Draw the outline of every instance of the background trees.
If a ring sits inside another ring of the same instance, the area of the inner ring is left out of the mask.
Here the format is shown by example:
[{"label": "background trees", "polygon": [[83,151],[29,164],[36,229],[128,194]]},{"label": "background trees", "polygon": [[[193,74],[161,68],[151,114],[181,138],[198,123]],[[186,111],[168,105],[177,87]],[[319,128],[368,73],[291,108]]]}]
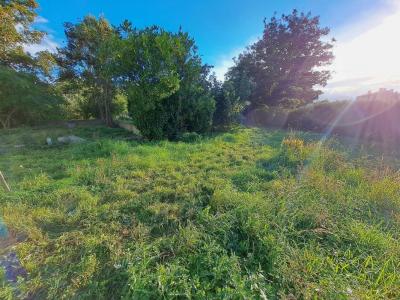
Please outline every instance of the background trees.
[{"label": "background trees", "polygon": [[58,60],[61,67],[61,79],[68,82],[67,89],[74,90],[83,90],[86,101],[80,102],[87,108],[95,109],[93,116],[98,116],[109,126],[113,125],[112,115],[118,103],[116,97],[118,92],[126,95],[128,103],[128,109],[134,123],[141,131],[143,135],[149,138],[176,138],[183,132],[188,131],[205,132],[211,125],[214,108],[214,101],[209,93],[206,79],[209,69],[201,63],[194,40],[182,31],[175,33],[168,32],[157,26],[153,26],[140,30],[132,28],[129,22],[124,22],[120,27],[113,27],[103,18],[97,19],[91,16],[86,16],[82,22],[75,24],[67,23],[65,32],[67,37],[67,46],[59,50]]},{"label": "background trees", "polygon": [[[129,21],[125,21],[118,27],[112,25],[103,17],[86,16],[81,22],[65,24],[66,46],[58,50],[56,56],[46,52],[33,56],[24,51],[24,45],[39,42],[45,33],[33,29],[32,24],[36,16],[37,3],[33,0],[0,0],[0,76],[2,80],[0,87],[0,121],[4,127],[56,117],[63,99],[64,116],[72,118],[101,118],[107,126],[114,126],[113,115],[128,112],[135,126],[147,137],[153,139],[166,138],[175,139],[187,132],[204,133],[212,127],[225,127],[237,119],[244,109],[248,112],[267,107],[294,108],[313,102],[321,92],[316,87],[325,85],[331,73],[323,68],[332,61],[332,42],[325,41],[330,29],[320,27],[319,18],[293,10],[291,14],[273,18],[265,24],[262,38],[241,54],[227,74],[225,82],[220,82],[210,74],[211,67],[203,64],[197,50],[195,42],[189,35],[181,30],[175,33],[153,26],[142,29],[133,28]],[[57,62],[57,72],[53,67]]]},{"label": "background trees", "polygon": [[236,97],[250,101],[249,110],[266,106],[298,107],[314,101],[322,93],[314,87],[325,86],[330,76],[330,72],[322,68],[331,63],[333,58],[332,49],[332,42],[326,41],[326,37],[329,33],[329,29],[320,26],[319,17],[312,17],[310,13],[306,14],[294,10],[290,15],[284,15],[280,18],[274,17],[267,24],[265,21],[263,36],[238,57],[235,66],[230,69],[227,75],[227,79],[234,87]]}]

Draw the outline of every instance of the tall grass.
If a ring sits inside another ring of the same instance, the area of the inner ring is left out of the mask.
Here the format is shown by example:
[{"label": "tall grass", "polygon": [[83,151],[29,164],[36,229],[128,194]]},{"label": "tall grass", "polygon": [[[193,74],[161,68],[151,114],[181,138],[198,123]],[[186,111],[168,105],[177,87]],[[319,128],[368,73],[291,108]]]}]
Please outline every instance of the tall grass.
[{"label": "tall grass", "polygon": [[21,295],[45,299],[253,299],[396,299],[400,297],[400,178],[396,172],[363,166],[344,153],[319,144],[309,135],[287,135],[282,131],[264,131],[252,129],[241,129],[221,135],[192,139],[188,142],[162,142],[142,143],[112,140],[112,133],[90,138],[87,144],[54,148],[31,149],[30,154],[17,151],[0,156],[0,163],[12,184],[13,192],[0,194],[1,214],[9,229],[25,238],[15,246],[18,256],[29,275],[17,285]]}]

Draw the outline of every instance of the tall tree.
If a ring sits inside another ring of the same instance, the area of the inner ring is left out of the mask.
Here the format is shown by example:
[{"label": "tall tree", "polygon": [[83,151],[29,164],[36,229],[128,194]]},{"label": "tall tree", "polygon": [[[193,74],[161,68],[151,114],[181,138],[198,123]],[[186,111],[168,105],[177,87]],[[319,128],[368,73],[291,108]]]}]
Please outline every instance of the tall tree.
[{"label": "tall tree", "polygon": [[241,97],[243,101],[250,101],[249,110],[264,106],[279,106],[294,107],[304,105],[314,101],[321,93],[316,86],[325,86],[330,76],[330,71],[323,68],[332,63],[333,57],[332,49],[334,40],[325,39],[330,32],[329,28],[321,27],[319,17],[314,17],[309,13],[300,13],[295,10],[290,15],[281,15],[281,18],[273,17],[268,23],[264,21],[264,29],[262,38],[250,46],[244,53],[240,54],[234,65],[227,73],[227,81],[231,82],[235,89],[236,97]]},{"label": "tall tree", "polygon": [[65,23],[65,32],[67,40],[67,45],[63,48],[59,50],[58,61],[61,67],[61,80],[68,79],[78,81],[85,86],[89,95],[96,102],[99,117],[109,126],[113,126],[112,109],[112,104],[117,92],[114,76],[115,76],[114,68],[120,40],[120,35],[117,29],[111,26],[105,18],[101,17],[98,19],[92,16],[87,16],[78,24]]}]

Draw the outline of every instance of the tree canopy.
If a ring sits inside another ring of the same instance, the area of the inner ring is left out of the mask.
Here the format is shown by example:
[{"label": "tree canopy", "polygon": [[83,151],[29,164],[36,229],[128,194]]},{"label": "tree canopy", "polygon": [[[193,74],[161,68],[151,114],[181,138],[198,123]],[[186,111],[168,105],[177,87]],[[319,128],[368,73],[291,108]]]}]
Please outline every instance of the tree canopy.
[{"label": "tree canopy", "polygon": [[65,33],[67,40],[67,45],[63,48],[59,49],[58,56],[58,62],[61,68],[61,80],[66,80],[75,81],[77,87],[86,89],[87,96],[93,99],[96,104],[97,108],[95,115],[99,117],[108,125],[113,125],[112,112],[112,103],[117,91],[114,79],[115,74],[114,70],[116,53],[118,53],[117,45],[120,38],[118,31],[103,17],[98,18],[88,15],[80,22],[75,24],[69,23],[65,23]]},{"label": "tree canopy", "polygon": [[227,74],[226,79],[235,87],[235,96],[250,102],[249,109],[265,106],[274,106],[297,107],[314,101],[322,92],[315,87],[325,86],[330,76],[330,71],[323,68],[332,62],[333,58],[332,48],[334,40],[327,40],[327,36],[330,32],[328,28],[321,27],[319,17],[314,17],[309,13],[300,13],[294,10],[290,15],[283,15],[279,18],[275,16],[268,22],[264,21],[264,29],[262,37],[239,56],[234,65]]},{"label": "tree canopy", "polygon": [[24,46],[30,44],[35,44],[40,42],[46,33],[32,28],[32,24],[37,16],[36,10],[39,6],[35,0],[0,0],[0,64],[16,69],[20,69],[23,68],[32,71],[36,68],[44,66],[45,59],[50,57],[41,53],[36,57],[33,57],[24,50]]},{"label": "tree canopy", "polygon": [[[42,110],[47,113],[48,105],[58,106],[59,99],[56,91],[62,92],[66,105],[64,111],[70,116],[88,118],[101,118],[109,127],[114,125],[113,116],[127,110],[133,122],[144,136],[153,139],[166,138],[175,139],[187,132],[205,132],[213,126],[225,127],[235,120],[244,109],[248,111],[262,107],[276,106],[283,107],[297,107],[313,102],[321,93],[318,87],[326,85],[331,73],[325,67],[331,63],[333,40],[328,40],[329,29],[320,25],[319,17],[295,11],[288,15],[275,16],[268,22],[264,21],[263,37],[247,48],[235,61],[235,65],[229,69],[224,82],[219,82],[215,77],[210,75],[211,67],[202,63],[195,41],[185,31],[170,32],[158,26],[152,26],[141,29],[134,28],[128,20],[117,26],[112,25],[103,17],[86,16],[78,23],[65,23],[66,45],[53,54],[44,52],[32,55],[23,50],[26,45],[40,42],[45,33],[34,29],[37,5],[36,0],[0,0],[0,60],[2,81],[0,93],[3,102],[0,108],[2,126],[16,125],[15,120],[30,119],[46,115],[33,113],[29,117],[21,113],[23,107],[35,106],[32,112]],[[52,68],[57,63],[57,72]],[[19,90],[13,94],[13,88]]]}]

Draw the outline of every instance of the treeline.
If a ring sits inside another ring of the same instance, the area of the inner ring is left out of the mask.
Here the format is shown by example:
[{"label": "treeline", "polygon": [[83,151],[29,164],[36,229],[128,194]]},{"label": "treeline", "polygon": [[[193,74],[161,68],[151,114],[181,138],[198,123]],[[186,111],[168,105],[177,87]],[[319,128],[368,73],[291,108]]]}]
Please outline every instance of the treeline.
[{"label": "treeline", "polygon": [[[155,26],[138,30],[127,21],[118,26],[113,26],[103,17],[86,16],[80,23],[65,23],[66,46],[52,54],[43,52],[36,56],[32,56],[24,51],[23,46],[33,42],[38,44],[45,33],[31,29],[37,6],[35,1],[3,1],[1,7],[2,25],[1,32],[8,32],[11,37],[4,37],[1,61],[1,100],[0,109],[2,126],[7,127],[22,124],[31,124],[41,120],[72,116],[90,118],[101,118],[109,127],[114,125],[113,116],[127,112],[144,136],[151,138],[175,138],[185,131],[204,132],[210,129],[215,108],[215,101],[211,93],[210,68],[202,63],[194,41],[188,34],[180,30],[176,34]],[[39,63],[43,56],[47,58],[45,67]],[[23,30],[18,30],[17,26],[24,26]]]},{"label": "treeline", "polygon": [[329,29],[320,27],[319,18],[295,11],[288,15],[275,16],[269,21],[264,20],[264,30],[261,38],[247,49],[235,60],[235,64],[227,73],[223,82],[218,81],[212,72],[212,67],[203,63],[194,40],[185,31],[169,32],[158,26],[136,29],[128,20],[119,25],[112,25],[103,17],[87,16],[77,23],[65,23],[66,44],[55,53],[41,52],[33,56],[24,51],[24,45],[40,42],[45,33],[32,29],[38,3],[32,0],[1,0],[0,17],[1,46],[0,53],[0,120],[3,127],[17,126],[23,124],[33,124],[47,119],[68,118],[99,118],[109,126],[114,126],[114,117],[128,117],[144,136],[151,139],[177,138],[186,132],[204,133],[214,128],[224,128],[241,118],[248,118],[255,111],[267,108],[298,108],[311,103],[322,93],[314,87],[326,85],[331,73],[323,68],[333,60],[332,41],[328,40]]}]

